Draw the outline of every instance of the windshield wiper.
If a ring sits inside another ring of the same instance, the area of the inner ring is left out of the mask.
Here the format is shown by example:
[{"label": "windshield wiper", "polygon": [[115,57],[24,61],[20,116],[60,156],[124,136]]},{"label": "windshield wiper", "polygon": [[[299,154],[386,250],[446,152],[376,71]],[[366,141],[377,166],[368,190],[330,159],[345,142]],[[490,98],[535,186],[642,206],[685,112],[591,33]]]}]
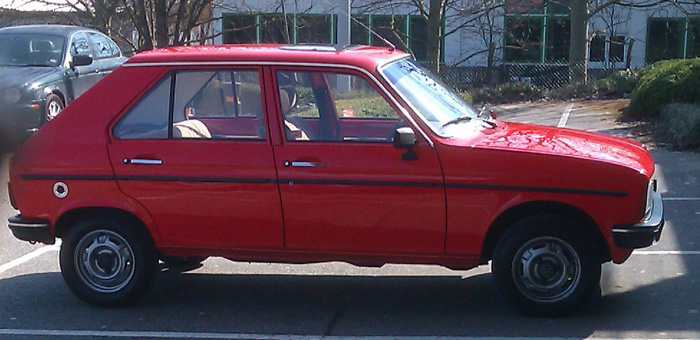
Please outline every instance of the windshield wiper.
[{"label": "windshield wiper", "polygon": [[447,122],[442,125],[443,128],[447,126],[448,125],[454,124],[463,121],[470,121],[475,118],[468,115],[465,115],[458,117]]},{"label": "windshield wiper", "polygon": [[442,125],[443,128],[449,125],[464,121],[470,121],[476,119],[486,123],[492,128],[496,128],[497,124],[493,121],[478,117],[473,117],[468,115],[464,115],[459,117],[458,117],[447,122]]}]

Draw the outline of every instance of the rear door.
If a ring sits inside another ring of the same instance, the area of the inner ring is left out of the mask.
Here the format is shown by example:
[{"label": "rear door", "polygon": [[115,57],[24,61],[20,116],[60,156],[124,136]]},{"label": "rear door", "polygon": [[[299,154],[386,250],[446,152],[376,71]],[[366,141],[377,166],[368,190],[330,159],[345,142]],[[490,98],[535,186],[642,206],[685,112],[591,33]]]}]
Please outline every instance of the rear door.
[{"label": "rear door", "polygon": [[322,70],[305,68],[281,67],[273,69],[277,84],[278,106],[283,142],[274,147],[275,160],[278,171],[284,215],[286,248],[297,250],[318,250],[331,253],[377,254],[435,254],[443,252],[445,236],[445,197],[442,174],[437,154],[426,141],[421,139],[413,150],[417,155],[416,160],[404,160],[405,150],[394,148],[392,142],[393,133],[396,127],[404,125],[399,114],[368,75],[353,70],[333,69]]},{"label": "rear door", "polygon": [[128,195],[139,201],[151,214],[160,232],[165,246],[175,247],[221,249],[256,248],[283,248],[282,214],[271,145],[265,120],[260,68],[242,68],[216,69],[183,69],[170,72],[128,111],[113,128],[110,155],[120,188]]}]

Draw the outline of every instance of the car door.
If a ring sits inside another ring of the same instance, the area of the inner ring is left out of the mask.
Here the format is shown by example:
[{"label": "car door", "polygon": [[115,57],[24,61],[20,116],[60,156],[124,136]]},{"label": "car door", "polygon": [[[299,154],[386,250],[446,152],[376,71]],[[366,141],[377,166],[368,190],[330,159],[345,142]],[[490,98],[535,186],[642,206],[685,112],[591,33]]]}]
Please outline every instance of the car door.
[{"label": "car door", "polygon": [[281,207],[271,146],[264,115],[259,68],[237,68],[233,69],[201,69],[172,71],[156,85],[118,121],[112,130],[112,140],[109,147],[111,160],[119,186],[126,194],[135,199],[148,210],[156,224],[164,246],[172,247],[219,249],[283,248],[283,236]]},{"label": "car door", "polygon": [[380,254],[435,254],[443,252],[445,239],[445,197],[442,172],[435,150],[422,138],[411,150],[418,157],[405,157],[406,150],[393,148],[392,137],[396,127],[405,125],[393,105],[389,104],[377,84],[368,75],[354,71],[331,69],[285,68],[273,68],[277,84],[277,101],[282,143],[274,146],[275,160],[278,172],[285,224],[285,244],[288,249],[321,251],[331,253]]},{"label": "car door", "polygon": [[[83,93],[98,81],[100,77],[96,69],[95,60],[92,61],[94,62],[89,65],[70,67],[67,71],[68,76],[66,83],[66,96],[67,102],[72,101]],[[72,35],[69,47],[69,59],[76,55],[84,55],[94,57],[89,41],[84,32],[77,32]]]},{"label": "car door", "polygon": [[121,52],[117,45],[107,36],[98,32],[87,32],[87,33],[93,53],[95,57],[94,64],[95,71],[98,75],[97,80],[101,79],[125,61],[125,58],[121,58]]}]

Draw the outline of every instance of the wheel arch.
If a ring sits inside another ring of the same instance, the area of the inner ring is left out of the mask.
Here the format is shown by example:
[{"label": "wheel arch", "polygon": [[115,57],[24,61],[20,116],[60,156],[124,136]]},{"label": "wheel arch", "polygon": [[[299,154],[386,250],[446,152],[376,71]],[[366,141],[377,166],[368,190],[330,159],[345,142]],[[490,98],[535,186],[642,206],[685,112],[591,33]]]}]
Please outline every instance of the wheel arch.
[{"label": "wheel arch", "polygon": [[528,217],[543,214],[551,214],[563,216],[571,219],[579,223],[582,229],[594,237],[595,243],[602,262],[608,262],[611,258],[611,254],[604,236],[593,218],[584,211],[574,206],[565,203],[553,201],[535,201],[524,203],[511,207],[498,216],[494,221],[489,228],[483,243],[480,262],[485,263],[491,260],[497,243],[507,230],[511,227],[518,221]]},{"label": "wheel arch", "polygon": [[80,207],[65,212],[57,219],[54,228],[54,235],[57,237],[64,237],[68,231],[70,226],[79,219],[93,217],[106,217],[124,219],[137,226],[137,230],[143,237],[147,237],[155,247],[155,241],[153,236],[145,223],[132,213],[121,209],[109,207]]}]

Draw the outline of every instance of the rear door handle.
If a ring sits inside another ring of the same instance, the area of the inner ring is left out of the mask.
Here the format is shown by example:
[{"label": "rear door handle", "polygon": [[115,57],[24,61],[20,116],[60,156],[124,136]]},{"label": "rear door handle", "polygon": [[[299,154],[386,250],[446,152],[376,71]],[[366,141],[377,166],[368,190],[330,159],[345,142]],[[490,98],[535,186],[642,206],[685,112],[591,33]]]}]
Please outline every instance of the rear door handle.
[{"label": "rear door handle", "polygon": [[300,161],[285,161],[284,164],[285,167],[325,167],[325,163],[320,162]]},{"label": "rear door handle", "polygon": [[126,158],[123,160],[124,164],[148,165],[162,165],[164,161],[157,159],[146,159],[136,158],[130,159]]}]

